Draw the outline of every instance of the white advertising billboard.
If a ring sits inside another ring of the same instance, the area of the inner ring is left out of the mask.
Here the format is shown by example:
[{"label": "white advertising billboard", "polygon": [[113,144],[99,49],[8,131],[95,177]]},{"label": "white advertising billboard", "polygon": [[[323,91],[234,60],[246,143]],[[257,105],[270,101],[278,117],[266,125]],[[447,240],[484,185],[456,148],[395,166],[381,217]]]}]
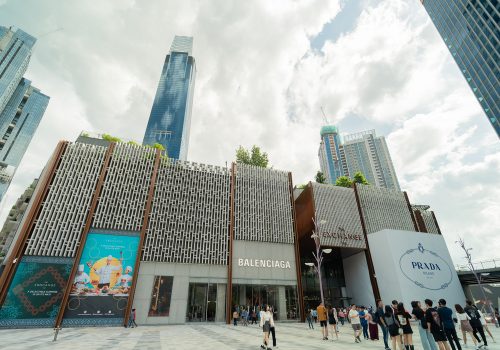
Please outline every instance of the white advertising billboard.
[{"label": "white advertising billboard", "polygon": [[397,230],[384,230],[368,235],[368,239],[378,284],[382,298],[387,305],[394,299],[404,302],[406,309],[410,308],[410,302],[414,300],[424,301],[427,297],[436,303],[441,297],[447,301],[447,305],[453,309],[453,305],[457,303],[464,306],[465,296],[443,237],[441,235]]}]

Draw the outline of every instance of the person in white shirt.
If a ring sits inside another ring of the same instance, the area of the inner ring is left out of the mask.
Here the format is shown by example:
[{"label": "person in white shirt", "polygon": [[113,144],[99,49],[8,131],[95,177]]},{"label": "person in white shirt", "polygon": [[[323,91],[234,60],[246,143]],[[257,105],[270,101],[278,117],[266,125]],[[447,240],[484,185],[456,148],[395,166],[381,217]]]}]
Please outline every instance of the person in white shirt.
[{"label": "person in white shirt", "polygon": [[122,275],[120,279],[126,279],[127,282],[130,287],[132,279],[132,276],[129,274],[132,273],[132,268],[131,266],[127,266],[125,269],[124,275]]},{"label": "person in white shirt", "polygon": [[480,316],[480,320],[483,326],[483,327],[487,332],[492,339],[494,343],[495,342],[496,342],[491,332],[488,327],[487,322],[482,312],[478,308],[478,312]]},{"label": "person in white shirt", "polygon": [[[98,288],[101,289],[106,286],[108,290],[109,289],[111,281],[111,274],[116,271],[121,271],[122,267],[122,265],[123,257],[120,258],[120,264],[119,266],[115,266],[111,265],[111,262],[113,258],[111,254],[107,258],[106,265],[98,269],[93,268],[96,274],[99,275],[99,279]],[[88,263],[89,267],[91,266],[90,262],[89,264]]]},{"label": "person in white shirt", "polygon": [[74,287],[79,290],[83,289],[84,287],[90,283],[90,279],[87,273],[84,272],[84,266],[85,265],[81,264],[78,266],[78,270],[74,280]]},{"label": "person in white shirt", "polygon": [[351,325],[354,331],[354,335],[355,341],[356,343],[361,342],[360,336],[361,330],[361,323],[357,309],[355,304],[353,304],[348,314],[348,317],[351,323]]},{"label": "person in white shirt", "polygon": [[470,318],[461,305],[457,304],[455,304],[456,316],[458,323],[460,324],[460,328],[462,332],[463,337],[464,345],[467,346],[467,332],[471,337],[473,341],[475,347],[476,345],[477,347],[477,341],[474,336],[473,333],[473,329],[470,323]]},{"label": "person in white shirt", "polygon": [[262,327],[263,331],[263,344],[261,345],[261,349],[270,350],[271,350],[271,347],[269,347],[269,334],[271,327],[274,327],[273,313],[270,310],[269,304],[265,306],[265,311],[261,311],[260,318],[260,327]]}]

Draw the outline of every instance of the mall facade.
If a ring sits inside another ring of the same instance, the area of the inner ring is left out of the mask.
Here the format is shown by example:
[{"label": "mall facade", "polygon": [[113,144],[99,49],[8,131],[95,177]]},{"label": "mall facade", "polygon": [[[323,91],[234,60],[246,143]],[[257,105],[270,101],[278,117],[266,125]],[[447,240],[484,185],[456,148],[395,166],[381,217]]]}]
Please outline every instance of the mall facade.
[{"label": "mall facade", "polygon": [[[391,268],[402,272],[398,285],[403,296],[405,282],[412,286],[424,285],[427,298],[433,289],[425,287],[429,278],[441,281],[449,276],[405,272],[407,259],[410,267],[420,256],[401,259],[399,268],[383,259],[389,255],[400,256],[399,247],[380,243],[387,237],[406,237],[405,241],[443,240],[435,216],[427,207],[411,205],[405,192],[360,185],[350,188],[310,183],[303,189],[294,189],[290,172],[233,164],[228,168],[168,159],[155,149],[127,143],[113,143],[82,136],[74,143],[60,142],[43,172],[5,260],[0,283],[0,327],[46,327],[126,324],[133,307],[136,311],[136,321],[141,324],[178,324],[188,322],[229,322],[234,308],[258,309],[263,304],[273,304],[278,321],[304,321],[304,310],[319,304],[318,276],[304,263],[312,262],[314,219],[322,224],[317,228],[323,248],[334,248],[326,257],[323,266],[325,300],[335,306],[357,303],[373,304],[376,298],[386,297],[384,274],[394,275]],[[445,244],[438,264],[453,266]],[[378,251],[370,250],[371,237],[377,238]],[[426,249],[419,245],[414,251],[425,255]],[[412,247],[402,250],[404,256]],[[434,245],[429,241],[423,247]]]}]

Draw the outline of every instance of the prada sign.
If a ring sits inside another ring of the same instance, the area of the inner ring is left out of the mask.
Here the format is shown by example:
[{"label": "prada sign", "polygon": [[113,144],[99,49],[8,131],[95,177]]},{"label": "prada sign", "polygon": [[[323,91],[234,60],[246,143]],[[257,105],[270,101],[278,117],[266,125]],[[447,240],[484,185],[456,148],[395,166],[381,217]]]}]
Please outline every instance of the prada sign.
[{"label": "prada sign", "polygon": [[238,261],[238,266],[243,267],[269,268],[287,269],[291,269],[291,266],[290,261],[281,260],[261,259],[253,259],[239,258]]}]

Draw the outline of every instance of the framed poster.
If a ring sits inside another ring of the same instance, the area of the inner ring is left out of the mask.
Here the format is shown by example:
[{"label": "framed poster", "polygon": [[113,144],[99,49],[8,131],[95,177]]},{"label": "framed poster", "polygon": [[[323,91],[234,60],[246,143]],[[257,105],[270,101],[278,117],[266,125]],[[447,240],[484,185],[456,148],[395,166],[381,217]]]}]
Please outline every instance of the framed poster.
[{"label": "framed poster", "polygon": [[88,235],[72,286],[69,300],[65,312],[63,324],[70,325],[120,324],[123,320],[127,304],[138,252],[139,238],[139,232],[103,231],[91,230]]},{"label": "framed poster", "polygon": [[63,295],[63,291],[66,285],[72,266],[73,259],[66,258],[31,256],[23,256],[20,261],[13,279],[9,287],[6,298],[0,309],[0,327],[53,327],[56,317],[58,313]]}]

